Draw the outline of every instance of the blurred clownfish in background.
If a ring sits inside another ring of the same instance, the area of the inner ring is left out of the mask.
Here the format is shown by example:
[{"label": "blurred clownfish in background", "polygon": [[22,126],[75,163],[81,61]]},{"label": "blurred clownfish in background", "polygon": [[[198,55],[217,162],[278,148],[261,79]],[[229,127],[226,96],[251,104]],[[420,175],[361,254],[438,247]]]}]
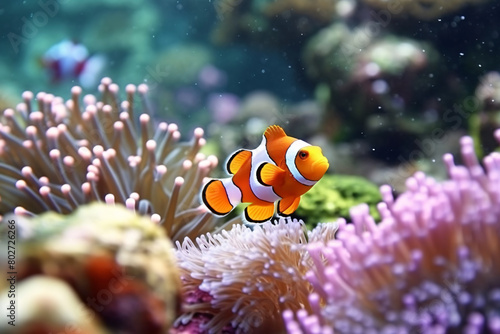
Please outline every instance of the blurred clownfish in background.
[{"label": "blurred clownfish in background", "polygon": [[232,176],[228,178],[211,180],[204,187],[201,193],[201,198],[206,207],[215,215],[223,216],[228,214],[240,203],[251,203],[244,209],[244,218],[251,223],[261,223],[273,218],[275,211],[275,202],[278,202],[277,211],[280,216],[287,216],[293,213],[299,205],[301,195],[305,193],[321,179],[329,167],[328,159],[323,156],[321,148],[317,146],[313,146],[301,140],[286,135],[283,129],[275,124],[265,130],[261,144],[254,150],[241,149],[231,155],[226,164],[227,172]]},{"label": "blurred clownfish in background", "polygon": [[68,40],[64,40],[49,48],[42,57],[41,62],[43,67],[47,68],[52,82],[57,83],[67,80],[72,80],[77,79],[83,88],[93,88],[98,82],[105,65],[106,61],[105,57],[101,55],[97,55],[89,56],[89,52],[84,45]]}]

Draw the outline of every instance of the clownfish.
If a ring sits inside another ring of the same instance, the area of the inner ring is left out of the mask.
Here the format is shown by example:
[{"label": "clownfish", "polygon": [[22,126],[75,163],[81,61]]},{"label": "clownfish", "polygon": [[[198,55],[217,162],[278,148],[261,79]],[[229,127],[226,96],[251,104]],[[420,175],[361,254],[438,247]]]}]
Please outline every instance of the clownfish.
[{"label": "clownfish", "polygon": [[280,126],[272,125],[265,130],[261,144],[254,150],[241,149],[233,153],[226,162],[226,169],[231,177],[220,179],[213,179],[204,185],[201,194],[201,199],[204,205],[215,215],[224,216],[231,212],[239,203],[251,203],[244,209],[244,218],[251,223],[261,223],[271,219],[275,215],[277,201],[277,213],[281,216],[289,216],[298,208],[301,196],[314,186],[323,176],[329,167],[328,159],[323,155],[320,147],[311,145],[304,141],[288,136]]},{"label": "clownfish", "polygon": [[41,60],[41,65],[47,69],[50,79],[52,83],[59,83],[68,80],[78,79],[80,85],[84,88],[89,88],[94,87],[101,75],[106,63],[106,58],[102,55],[98,54],[90,56],[89,52],[85,46],[70,40],[64,40],[52,46],[46,51]]}]

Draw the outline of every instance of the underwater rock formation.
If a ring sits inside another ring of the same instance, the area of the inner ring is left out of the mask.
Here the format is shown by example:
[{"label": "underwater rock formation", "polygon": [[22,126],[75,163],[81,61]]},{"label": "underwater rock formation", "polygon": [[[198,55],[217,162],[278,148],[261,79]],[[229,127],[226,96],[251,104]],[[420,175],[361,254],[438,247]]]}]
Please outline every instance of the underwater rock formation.
[{"label": "underwater rock formation", "polygon": [[[414,141],[436,127],[436,122],[429,122],[425,116],[429,109],[431,114],[443,111],[435,110],[436,98],[430,86],[422,81],[437,71],[438,53],[430,44],[423,42],[384,33],[374,34],[365,23],[353,30],[344,23],[335,23],[319,32],[308,41],[303,51],[303,60],[307,74],[317,85],[317,94],[327,109],[323,126],[331,128],[330,132],[347,141],[360,138],[371,143],[373,156],[395,164],[399,155],[407,156],[415,146]],[[393,143],[389,149],[387,142]]]},{"label": "underwater rock formation", "polygon": [[479,107],[469,120],[469,126],[472,136],[475,140],[475,148],[479,156],[494,150],[498,146],[492,134],[494,130],[500,127],[500,72],[489,72],[479,79],[480,82],[475,91],[475,98],[478,100],[472,100],[476,105],[473,107]]},{"label": "underwater rock formation", "polygon": [[289,45],[292,39],[296,46],[304,43],[311,35],[332,22],[336,18],[350,16],[356,7],[353,0],[266,0],[262,1],[248,0],[216,0],[214,6],[220,20],[212,33],[212,38],[215,43],[226,44],[236,39],[242,39],[272,47]]},{"label": "underwater rock formation", "polygon": [[[18,214],[31,215],[51,210],[62,213],[70,213],[80,205],[94,201],[125,204],[130,209],[149,216],[156,222],[162,224],[170,238],[174,240],[188,235],[194,237],[214,229],[215,219],[199,206],[198,193],[204,178],[217,164],[216,157],[206,157],[199,152],[205,141],[202,128],[195,129],[191,142],[180,142],[180,133],[176,124],[159,123],[155,125],[150,116],[151,111],[146,95],[147,85],[127,85],[126,90],[126,100],[120,102],[118,86],[105,77],[100,84],[101,100],[92,95],[81,96],[81,87],[73,87],[71,100],[64,102],[62,98],[45,93],[36,94],[37,104],[32,103],[33,93],[27,91],[23,95],[24,103],[19,104],[16,109],[7,109],[0,116],[0,216],[12,211]],[[142,108],[138,108],[134,102],[136,89],[141,96]]]},{"label": "underwater rock formation", "polygon": [[[164,230],[145,217],[141,217],[120,205],[113,206],[102,203],[94,203],[80,208],[69,216],[48,212],[33,218],[9,215],[7,219],[15,222],[17,238],[16,243],[17,257],[15,266],[19,288],[31,293],[28,305],[20,304],[23,317],[18,317],[25,327],[37,324],[51,333],[54,329],[53,325],[68,323],[72,326],[87,324],[92,327],[94,322],[102,323],[107,332],[134,333],[165,333],[172,323],[180,307],[180,282],[172,243],[166,236]],[[73,293],[77,296],[82,305],[71,318],[63,307],[73,307],[76,302]],[[48,305],[46,317],[39,317],[41,311],[36,309],[43,301]],[[76,319],[81,312],[85,313],[87,319]],[[48,295],[41,290],[49,287],[53,288]],[[1,224],[1,231],[6,234],[6,224]],[[2,258],[2,267],[6,264],[6,260]],[[35,280],[26,286],[30,278]],[[7,283],[2,280],[2,288]],[[45,278],[54,278],[50,282]],[[71,286],[72,292],[67,291]]]},{"label": "underwater rock formation", "polygon": [[[340,225],[336,241],[310,244],[307,248],[315,266],[305,275],[315,290],[310,296],[308,308],[314,310],[285,311],[283,315],[289,333],[416,333],[500,333],[500,201],[500,153],[494,152],[484,158],[482,167],[476,157],[471,137],[463,137],[461,141],[462,160],[466,166],[456,166],[450,153],[444,156],[450,179],[440,183],[420,172],[407,180],[407,191],[394,200],[390,186],[380,188],[384,201],[378,207],[383,221],[376,226],[365,205],[353,208],[351,214],[354,224]],[[496,140],[500,143],[500,128],[495,133]]]},{"label": "underwater rock formation", "polygon": [[289,40],[292,35],[295,38],[306,38],[315,32],[329,24],[337,14],[337,1],[331,0],[278,0],[267,2],[266,6],[262,6],[262,12],[268,23],[273,29],[270,30],[269,35],[274,31],[278,31],[281,37]]},{"label": "underwater rock formation", "polygon": [[278,333],[283,331],[283,324],[280,318],[282,309],[299,310],[307,301],[307,297],[311,291],[311,287],[303,276],[312,264],[304,245],[308,242],[320,241],[325,242],[333,238],[338,224],[319,224],[315,230],[305,233],[301,221],[280,219],[274,226],[270,221],[253,229],[237,224],[229,231],[223,231],[218,234],[209,234],[198,237],[195,243],[187,237],[182,243],[176,241],[178,262],[181,272],[181,278],[183,285],[183,294],[188,302],[183,308],[186,312],[176,322],[177,331],[173,333],[185,333],[186,328],[190,329],[189,333],[210,333],[255,332]]},{"label": "underwater rock formation", "polygon": [[450,14],[467,5],[476,5],[484,3],[490,0],[409,0],[362,0],[367,4],[371,6],[387,10],[396,15],[407,15],[412,16],[418,19],[430,20]]},{"label": "underwater rock formation", "polygon": [[[17,297],[16,299],[17,305],[22,305],[22,317],[20,317],[13,322],[14,326],[5,321],[0,322],[0,331],[4,334],[19,334],[36,333],[40,334],[59,333],[86,333],[105,334],[109,332],[86,307],[69,285],[65,282],[59,279],[46,276],[36,275],[17,283],[16,288]],[[0,305],[8,305],[8,291],[2,291],[0,298]],[[7,321],[12,321],[8,317]]]}]

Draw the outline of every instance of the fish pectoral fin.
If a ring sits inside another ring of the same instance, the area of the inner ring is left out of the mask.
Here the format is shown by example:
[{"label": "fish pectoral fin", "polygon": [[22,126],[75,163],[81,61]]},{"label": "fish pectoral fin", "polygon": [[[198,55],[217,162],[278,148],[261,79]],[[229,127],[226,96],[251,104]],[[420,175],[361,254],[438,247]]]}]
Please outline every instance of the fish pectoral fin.
[{"label": "fish pectoral fin", "polygon": [[252,204],[246,207],[244,213],[245,217],[248,222],[255,223],[261,223],[270,220],[274,215],[275,208],[274,203],[269,203],[268,205]]},{"label": "fish pectoral fin", "polygon": [[279,214],[284,216],[288,216],[294,212],[298,207],[300,202],[300,197],[288,197],[279,201],[278,206],[278,212]]},{"label": "fish pectoral fin", "polygon": [[249,158],[250,160],[252,155],[251,151],[242,149],[233,153],[229,158],[226,164],[226,169],[229,174],[235,174]]},{"label": "fish pectoral fin", "polygon": [[275,186],[281,184],[285,175],[285,171],[279,167],[273,164],[265,162],[261,164],[258,168],[256,173],[257,179],[262,185],[269,186]]},{"label": "fish pectoral fin", "polygon": [[201,194],[202,200],[206,207],[215,215],[224,216],[233,210],[228,194],[221,180],[214,179],[208,182],[204,187]]}]

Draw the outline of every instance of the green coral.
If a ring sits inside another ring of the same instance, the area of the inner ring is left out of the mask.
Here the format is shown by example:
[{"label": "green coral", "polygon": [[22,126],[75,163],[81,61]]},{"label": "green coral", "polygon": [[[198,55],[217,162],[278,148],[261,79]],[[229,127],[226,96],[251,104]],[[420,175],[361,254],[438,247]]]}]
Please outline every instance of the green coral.
[{"label": "green coral", "polygon": [[328,222],[333,221],[341,217],[349,220],[349,209],[357,204],[364,203],[368,204],[370,208],[370,213],[377,221],[381,219],[376,208],[377,203],[381,202],[381,196],[377,186],[363,178],[355,176],[345,175],[325,175],[320,182],[316,185],[308,192],[302,196],[300,205],[296,212],[297,215],[304,217],[308,228],[313,228],[318,222]]}]

